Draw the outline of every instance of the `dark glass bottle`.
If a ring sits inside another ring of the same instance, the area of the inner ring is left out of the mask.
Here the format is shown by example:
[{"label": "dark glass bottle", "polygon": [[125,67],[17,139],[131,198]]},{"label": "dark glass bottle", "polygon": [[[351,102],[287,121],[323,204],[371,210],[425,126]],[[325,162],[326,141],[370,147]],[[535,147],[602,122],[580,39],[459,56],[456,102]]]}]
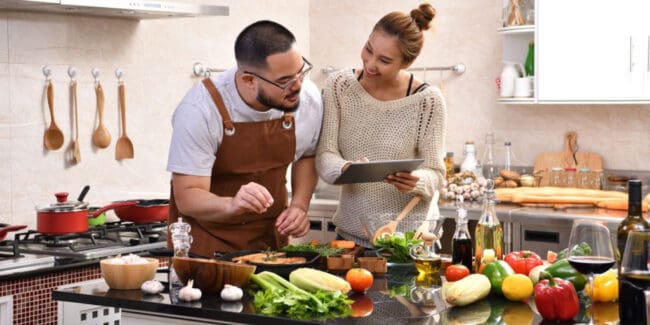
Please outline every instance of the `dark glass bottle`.
[{"label": "dark glass bottle", "polygon": [[617,255],[617,261],[619,261],[619,268],[620,266],[620,260],[623,255],[626,242],[629,232],[635,230],[646,230],[650,229],[650,224],[643,218],[642,209],[642,183],[639,179],[628,180],[628,213],[625,219],[620,224],[617,231],[617,246],[618,250]]},{"label": "dark glass bottle", "polygon": [[472,264],[473,252],[473,245],[467,224],[467,211],[462,208],[458,208],[458,215],[456,221],[456,226],[454,234],[452,238],[452,264],[464,264],[469,270],[473,270]]}]

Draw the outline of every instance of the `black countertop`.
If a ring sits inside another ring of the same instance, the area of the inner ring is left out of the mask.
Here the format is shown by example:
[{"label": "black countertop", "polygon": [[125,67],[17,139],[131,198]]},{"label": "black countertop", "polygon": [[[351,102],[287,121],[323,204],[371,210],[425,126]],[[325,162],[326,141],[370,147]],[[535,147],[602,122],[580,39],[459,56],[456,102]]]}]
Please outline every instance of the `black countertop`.
[{"label": "black countertop", "polygon": [[[482,301],[463,307],[449,307],[441,300],[439,287],[425,289],[416,287],[413,269],[400,267],[390,269],[388,274],[376,277],[372,288],[359,300],[372,301],[372,313],[364,317],[338,319],[323,321],[302,321],[278,317],[270,317],[255,313],[251,297],[245,294],[243,301],[234,303],[222,301],[217,294],[204,294],[200,301],[190,303],[178,301],[175,294],[170,295],[168,289],[157,295],[147,295],[138,290],[111,290],[101,279],[96,281],[81,283],[79,285],[53,291],[52,296],[54,300],[121,308],[136,313],[152,314],[160,317],[184,319],[220,321],[253,324],[389,324],[540,324],[544,320],[535,312],[534,303],[510,302],[501,297],[490,296]],[[598,303],[595,308],[598,324],[614,324],[618,319],[618,303]],[[585,320],[584,306],[576,320]]]}]

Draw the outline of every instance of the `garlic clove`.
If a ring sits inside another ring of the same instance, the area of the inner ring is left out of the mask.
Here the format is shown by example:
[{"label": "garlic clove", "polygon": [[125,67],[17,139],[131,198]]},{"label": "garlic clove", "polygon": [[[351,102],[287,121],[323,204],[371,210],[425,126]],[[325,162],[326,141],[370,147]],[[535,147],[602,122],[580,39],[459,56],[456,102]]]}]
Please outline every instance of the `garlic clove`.
[{"label": "garlic clove", "polygon": [[242,299],[243,295],[243,290],[240,288],[236,286],[228,284],[225,284],[224,288],[221,291],[220,295],[222,300],[229,301],[238,301]]},{"label": "garlic clove", "polygon": [[150,281],[145,281],[141,286],[141,290],[147,294],[157,294],[163,291],[164,289],[164,285],[158,281],[156,280],[148,280]]},{"label": "garlic clove", "polygon": [[186,286],[180,289],[178,294],[178,298],[183,301],[193,301],[198,300],[201,298],[202,294],[201,290],[197,288],[193,288],[193,280],[189,280]]}]

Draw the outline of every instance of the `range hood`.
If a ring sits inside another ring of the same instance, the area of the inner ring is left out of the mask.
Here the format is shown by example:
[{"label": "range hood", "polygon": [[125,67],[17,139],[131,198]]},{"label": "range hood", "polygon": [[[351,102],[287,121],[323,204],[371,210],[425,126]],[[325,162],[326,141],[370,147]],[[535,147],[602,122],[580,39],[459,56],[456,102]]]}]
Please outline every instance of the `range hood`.
[{"label": "range hood", "polygon": [[17,11],[33,11],[63,14],[74,14],[139,19],[206,16],[214,15],[221,16],[225,16],[229,15],[229,8],[226,6],[212,5],[203,5],[150,0],[0,0],[0,11],[6,10]]}]

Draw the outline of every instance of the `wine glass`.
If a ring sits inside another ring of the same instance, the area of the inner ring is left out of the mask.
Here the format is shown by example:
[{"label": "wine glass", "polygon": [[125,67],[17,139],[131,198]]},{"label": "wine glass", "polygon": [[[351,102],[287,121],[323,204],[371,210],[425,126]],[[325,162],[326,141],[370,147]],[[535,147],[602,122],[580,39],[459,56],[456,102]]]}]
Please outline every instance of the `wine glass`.
[{"label": "wine glass", "polygon": [[[592,297],[594,292],[593,283],[594,274],[599,274],[604,272],[611,268],[615,263],[615,256],[609,230],[602,222],[594,220],[576,220],[573,224],[570,235],[568,248],[569,252],[569,256],[568,260],[571,265],[577,272],[587,275],[589,282],[589,288]],[[593,299],[590,298],[590,324],[593,324]],[[591,249],[590,253],[587,249],[586,254],[582,243],[588,244]]]}]

